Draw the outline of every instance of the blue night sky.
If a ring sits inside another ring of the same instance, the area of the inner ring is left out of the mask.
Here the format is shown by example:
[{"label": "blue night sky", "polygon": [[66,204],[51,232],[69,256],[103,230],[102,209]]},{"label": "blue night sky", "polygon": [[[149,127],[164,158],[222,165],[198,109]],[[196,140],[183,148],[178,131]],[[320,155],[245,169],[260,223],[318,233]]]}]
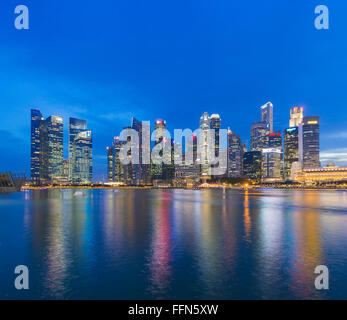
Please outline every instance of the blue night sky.
[{"label": "blue night sky", "polygon": [[[321,119],[321,160],[325,163],[330,160],[340,165],[347,164],[347,2],[339,0],[280,0],[244,1],[222,0],[103,0],[96,1],[46,0],[24,1],[2,0],[0,6],[0,123],[1,145],[0,172],[23,170],[30,176],[30,108],[39,108],[45,118],[52,114],[64,117],[65,157],[68,150],[68,120],[69,116],[87,119],[88,128],[93,129],[94,147],[94,177],[102,180],[106,170],[106,148],[123,127],[130,124],[132,115],[142,120],[166,119],[169,130],[176,128],[197,128],[200,116],[204,111],[221,114],[223,128],[230,126],[233,131],[241,135],[243,141],[249,141],[250,124],[260,118],[259,107],[270,100],[274,105],[275,130],[282,130],[288,126],[290,106],[304,106],[306,115],[319,115]],[[330,8],[330,30],[317,31],[314,27],[314,8],[321,3]],[[30,13],[30,30],[15,30],[14,25],[14,8],[21,3],[27,5]]]}]

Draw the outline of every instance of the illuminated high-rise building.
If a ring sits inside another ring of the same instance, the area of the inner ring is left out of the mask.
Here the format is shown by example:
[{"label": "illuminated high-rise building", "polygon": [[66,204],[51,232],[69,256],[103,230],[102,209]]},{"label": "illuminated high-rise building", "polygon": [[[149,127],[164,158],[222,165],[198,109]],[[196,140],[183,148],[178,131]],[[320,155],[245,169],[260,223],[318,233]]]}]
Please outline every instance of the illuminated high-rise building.
[{"label": "illuminated high-rise building", "polygon": [[290,117],[289,126],[290,128],[297,127],[302,123],[303,119],[303,107],[292,107],[290,111]]},{"label": "illuminated high-rise building", "polygon": [[[211,148],[212,155],[216,158],[219,157],[220,149],[220,135],[221,123],[221,119],[219,115],[217,114],[212,114],[210,118],[210,129],[214,130],[214,149],[212,145]],[[217,167],[216,168],[220,167],[219,166],[219,163],[211,163],[211,168]]]},{"label": "illuminated high-rise building", "polygon": [[212,129],[215,131],[214,134],[214,141],[215,147],[214,145],[215,151],[215,156],[218,157],[220,148],[220,135],[221,123],[221,119],[219,115],[217,114],[212,114],[210,118],[210,129]]},{"label": "illuminated high-rise building", "polygon": [[77,135],[81,132],[86,130],[87,129],[87,125],[85,120],[78,119],[74,118],[70,118],[69,121],[69,158],[71,165],[70,164],[69,174],[69,178],[71,182],[72,180],[72,167],[73,165],[72,160],[74,156],[73,155],[73,144]]},{"label": "illuminated high-rise building", "polygon": [[[133,117],[130,127],[125,127],[124,130],[132,130],[136,131],[138,139],[138,143],[134,144],[131,151],[129,148],[127,155],[129,159],[129,163],[127,164],[122,163],[122,166],[118,165],[118,170],[116,164],[121,162],[119,153],[122,145],[128,143],[132,145],[131,136],[121,137],[127,140],[123,142],[118,139],[115,140],[116,145],[115,150],[114,161],[116,161],[115,166],[115,182],[119,182],[123,179],[125,184],[137,186],[148,185],[151,183],[150,145],[150,127],[148,122],[138,120]],[[134,154],[130,153],[136,150],[137,155],[135,160]],[[117,150],[118,148],[118,155],[117,156]],[[132,157],[132,161],[130,161]]]},{"label": "illuminated high-rise building", "polygon": [[299,160],[299,131],[298,127],[292,127],[284,130],[284,179],[286,180],[290,180],[292,167],[293,163],[298,162]]},{"label": "illuminated high-rise building", "polygon": [[149,125],[148,128],[144,127],[146,124],[146,122],[143,122],[133,117],[132,122],[131,128],[138,132],[139,142],[138,148],[139,148],[138,152],[139,158],[139,163],[133,165],[134,171],[134,180],[135,178],[134,185],[149,185],[151,182],[151,168],[150,163],[145,163],[146,154],[150,154],[150,146],[145,143],[145,134],[146,134],[145,130],[147,130],[148,136],[148,140],[150,140],[150,129]]},{"label": "illuminated high-rise building", "polygon": [[228,141],[227,144],[227,176],[232,178],[236,178],[242,176],[243,172],[242,166],[243,164],[243,147],[240,136],[234,133],[229,129],[227,132]]},{"label": "illuminated high-rise building", "polygon": [[305,116],[302,122],[299,126],[299,160],[302,164],[302,168],[305,169],[320,167],[320,152],[319,129],[319,116]]},{"label": "illuminated high-rise building", "polygon": [[200,132],[200,156],[199,154],[201,165],[201,173],[202,177],[208,177],[210,174],[210,160],[209,149],[208,132],[210,128],[210,118],[207,112],[204,112],[200,119],[200,125],[199,127],[201,131]]},{"label": "illuminated high-rise building", "polygon": [[262,151],[262,181],[265,182],[279,182],[283,180],[283,157],[282,148],[280,147],[277,147],[273,148],[264,148]]},{"label": "illuminated high-rise building", "polygon": [[283,140],[282,142],[282,137],[281,133],[277,132],[278,133],[270,133],[268,136],[267,147],[272,148],[281,148],[282,150],[282,146]]},{"label": "illuminated high-rise building", "polygon": [[92,130],[86,130],[78,133],[75,137],[74,141],[72,145],[72,160],[71,164],[72,170],[72,184],[88,184],[92,183]]},{"label": "illuminated high-rise building", "polygon": [[[166,140],[166,121],[164,120],[156,120],[155,123],[155,146],[162,144],[162,148],[159,153],[158,157],[165,161],[164,156],[164,151]],[[165,180],[164,173],[164,163],[152,163],[152,179],[157,181],[161,181]],[[158,159],[154,159],[152,160],[159,161],[159,159]]]},{"label": "illuminated high-rise building", "polygon": [[267,122],[269,125],[269,129],[271,134],[273,131],[273,104],[270,102],[269,102],[262,106],[261,107],[261,121]]},{"label": "illuminated high-rise building", "polygon": [[114,151],[113,147],[107,147],[107,181],[109,182],[113,182],[114,177],[113,160],[114,155]]},{"label": "illuminated high-rise building", "polygon": [[112,145],[112,147],[107,147],[107,171],[108,181],[111,182],[124,183],[124,165],[121,158],[121,150],[122,146],[127,142],[120,140],[120,136],[115,136]]},{"label": "illuminated high-rise building", "polygon": [[78,119],[74,118],[69,118],[69,149],[70,171],[70,181],[75,184],[88,184],[92,182],[92,131],[87,129],[87,125],[85,120]]},{"label": "illuminated high-rise building", "polygon": [[62,180],[64,171],[63,170],[63,120],[61,117],[51,116],[44,120],[40,111],[38,110],[31,110],[31,179],[34,184],[41,184],[50,183],[58,180]]},{"label": "illuminated high-rise building", "polygon": [[124,182],[124,166],[122,162],[121,155],[121,149],[125,142],[120,140],[120,137],[116,136],[114,139],[113,146],[113,165],[112,163],[113,171],[113,182],[122,183]]},{"label": "illuminated high-rise building", "polygon": [[255,182],[260,182],[262,178],[262,152],[260,151],[252,151],[244,153],[243,158],[243,175],[249,179],[254,181]]},{"label": "illuminated high-rise building", "polygon": [[47,168],[47,180],[52,181],[56,179],[60,179],[63,175],[63,118],[56,116],[51,116],[44,121],[44,131],[45,131],[43,140],[46,145],[44,153],[44,164]]},{"label": "illuminated high-rise building", "polygon": [[[129,163],[123,165],[124,171],[124,183],[127,185],[136,185],[136,181],[135,166],[130,160],[132,156],[131,150],[128,150],[126,156],[129,159],[124,159],[125,162],[125,160],[129,162]],[[131,136],[123,137],[125,139],[127,139],[123,142],[126,144],[130,144],[132,143],[131,138]],[[124,127],[124,130],[130,130],[133,128],[129,126],[128,127]]]},{"label": "illuminated high-rise building", "polygon": [[43,122],[44,120],[40,111],[33,109],[31,111],[31,179],[32,183],[37,184],[41,183],[42,176],[41,172],[42,162],[42,152],[41,133]]},{"label": "illuminated high-rise building", "polygon": [[251,139],[250,150],[253,151],[260,151],[267,146],[268,141],[268,137],[270,133],[270,126],[268,122],[264,121],[257,121],[259,122],[254,122],[251,128],[251,134],[250,132]]},{"label": "illuminated high-rise building", "polygon": [[267,147],[262,149],[262,182],[274,182],[283,180],[283,158],[282,137],[281,133],[277,132],[278,133],[269,133],[267,143]]}]

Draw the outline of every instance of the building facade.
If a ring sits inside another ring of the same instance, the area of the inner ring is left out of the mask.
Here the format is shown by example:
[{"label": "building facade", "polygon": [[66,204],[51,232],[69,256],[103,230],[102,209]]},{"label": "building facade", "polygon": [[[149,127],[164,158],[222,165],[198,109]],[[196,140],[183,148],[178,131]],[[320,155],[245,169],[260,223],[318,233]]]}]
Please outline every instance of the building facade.
[{"label": "building facade", "polygon": [[292,167],[293,163],[298,162],[299,160],[299,131],[298,127],[292,127],[284,130],[284,179],[286,180],[290,180]]},{"label": "building facade", "polygon": [[332,164],[331,164],[326,167],[321,167],[305,169],[297,170],[295,180],[301,183],[308,184],[322,183],[326,183],[347,182],[347,167],[338,167]]},{"label": "building facade", "polygon": [[199,139],[200,147],[200,156],[199,154],[201,165],[201,176],[205,178],[209,177],[211,172],[210,168],[209,141],[209,137],[208,133],[210,128],[210,118],[207,112],[204,112],[202,116],[200,118],[200,125],[199,123],[200,135]]},{"label": "building facade", "polygon": [[242,176],[243,172],[243,147],[240,136],[234,133],[229,129],[227,132],[228,139],[227,146],[227,176],[230,178],[237,178]]},{"label": "building facade", "polygon": [[35,184],[41,184],[42,176],[42,165],[43,167],[42,158],[42,127],[44,119],[40,111],[32,108],[31,113],[31,182]]},{"label": "building facade", "polygon": [[269,133],[272,133],[274,128],[273,123],[273,104],[270,102],[269,102],[262,106],[261,107],[261,121],[265,122],[269,124]]},{"label": "building facade", "polygon": [[290,117],[289,126],[290,128],[297,127],[302,123],[304,115],[303,114],[303,107],[292,107],[290,111]]},{"label": "building facade", "polygon": [[70,171],[69,178],[71,183],[76,184],[88,184],[92,183],[92,131],[87,129],[87,124],[85,120],[78,119],[74,118],[69,118],[69,149]]},{"label": "building facade", "polygon": [[165,155],[164,154],[164,148],[168,146],[164,145],[167,143],[166,136],[166,121],[161,119],[155,121],[155,127],[154,140],[155,148],[160,148],[162,149],[158,152],[158,156],[152,159],[153,160],[151,169],[152,173],[152,180],[154,180],[159,183],[164,181],[165,179],[164,164],[163,162],[168,159],[164,159]]},{"label": "building facade", "polygon": [[72,152],[73,156],[71,164],[72,170],[72,184],[91,184],[92,182],[92,131],[90,130],[79,132],[76,136],[73,143]]},{"label": "building facade", "polygon": [[302,164],[303,169],[306,169],[320,167],[320,146],[319,135],[319,116],[305,116],[302,122],[299,126],[299,160]]},{"label": "building facade", "polygon": [[44,120],[40,111],[36,109],[32,109],[31,112],[31,181],[35,184],[40,184],[53,183],[57,180],[62,180],[64,171],[63,152],[63,118],[56,116],[51,116]]},{"label": "building facade", "polygon": [[282,148],[279,147],[275,148],[264,148],[262,151],[262,182],[279,182],[283,180],[283,159]]},{"label": "building facade", "polygon": [[254,122],[251,128],[251,132],[250,134],[251,140],[250,151],[260,151],[268,145],[268,137],[270,133],[270,126],[268,122],[264,121],[256,121],[258,122]]},{"label": "building facade", "polygon": [[72,170],[73,165],[72,160],[74,158],[73,151],[73,146],[75,139],[79,133],[84,131],[87,129],[87,125],[85,120],[78,119],[74,118],[70,118],[69,121],[69,159],[71,164],[69,170],[69,180],[72,182],[73,179]]},{"label": "building facade", "polygon": [[243,175],[247,178],[255,182],[261,182],[262,176],[262,152],[260,151],[252,151],[244,153],[243,158]]}]

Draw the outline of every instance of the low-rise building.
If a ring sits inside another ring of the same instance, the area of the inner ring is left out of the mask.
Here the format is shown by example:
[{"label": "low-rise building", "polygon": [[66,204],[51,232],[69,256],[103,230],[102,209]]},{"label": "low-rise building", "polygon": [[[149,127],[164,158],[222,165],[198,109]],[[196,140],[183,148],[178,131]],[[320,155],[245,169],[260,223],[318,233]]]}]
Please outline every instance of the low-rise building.
[{"label": "low-rise building", "polygon": [[325,167],[321,167],[305,169],[300,169],[296,171],[294,179],[300,183],[311,184],[319,182],[322,183],[322,182],[329,183],[345,181],[347,182],[347,167],[338,167],[333,164],[329,164],[329,165]]}]

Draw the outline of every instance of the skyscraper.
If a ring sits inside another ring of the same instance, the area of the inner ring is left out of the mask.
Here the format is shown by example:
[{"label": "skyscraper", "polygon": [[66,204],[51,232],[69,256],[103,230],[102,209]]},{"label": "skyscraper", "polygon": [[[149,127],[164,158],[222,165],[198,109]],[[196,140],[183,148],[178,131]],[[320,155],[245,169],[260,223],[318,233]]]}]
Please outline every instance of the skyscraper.
[{"label": "skyscraper", "polygon": [[113,182],[122,183],[124,183],[124,166],[122,162],[120,154],[121,154],[121,150],[122,146],[126,143],[123,141],[121,141],[119,136],[114,137],[113,146],[113,155],[112,159],[113,161],[112,165],[113,171]]},{"label": "skyscraper", "polygon": [[301,122],[302,124],[303,118],[303,107],[292,107],[290,111],[290,117],[289,126],[290,128],[294,127],[298,127]]},{"label": "skyscraper", "polygon": [[208,132],[210,128],[210,118],[207,112],[204,112],[200,119],[200,125],[199,127],[201,131],[200,132],[200,153],[199,157],[201,162],[201,173],[202,177],[208,177],[210,174],[210,161],[208,138]]},{"label": "skyscraper", "polygon": [[47,175],[46,177],[48,181],[52,182],[56,179],[60,179],[63,175],[63,121],[62,117],[54,116],[49,116],[44,122],[44,126],[41,137],[41,140],[44,145],[44,150],[42,153],[43,159],[43,166],[47,168]]},{"label": "skyscraper", "polygon": [[114,180],[114,169],[113,162],[114,154],[114,150],[113,146],[111,147],[107,147],[107,181],[109,182],[113,182]]},{"label": "skyscraper", "polygon": [[221,119],[219,115],[217,114],[212,114],[210,118],[210,129],[211,129],[215,130],[214,135],[214,141],[215,147],[214,145],[215,151],[215,155],[217,158],[219,154],[220,144],[220,135],[221,123]]},{"label": "skyscraper", "polygon": [[270,132],[271,134],[273,131],[273,104],[270,102],[269,102],[262,106],[261,107],[261,120],[268,123]]},{"label": "skyscraper", "polygon": [[291,175],[291,171],[293,163],[299,161],[299,131],[298,127],[292,127],[284,130],[284,179],[286,180],[290,180]]},{"label": "skyscraper", "polygon": [[278,182],[283,180],[283,160],[282,147],[275,147],[273,148],[264,148],[262,151],[262,181],[265,182]]},{"label": "skyscraper", "polygon": [[40,111],[33,109],[31,111],[31,179],[32,183],[37,184],[41,184],[41,176],[40,171],[42,164],[41,141],[41,133],[42,125],[44,120]]},{"label": "skyscraper", "polygon": [[[135,165],[134,163],[130,162],[128,164],[124,164],[123,166],[124,170],[124,183],[127,185],[136,185]],[[130,144],[131,142],[131,136],[123,137],[127,139],[123,142]],[[132,157],[131,150],[129,150],[128,149],[126,157],[130,158]],[[132,127],[125,127],[124,130],[128,130],[133,128]]]},{"label": "skyscraper", "polygon": [[283,151],[282,143],[283,145],[281,133],[277,132],[278,133],[270,133],[267,138],[266,147],[262,149],[262,181],[267,182],[283,181],[283,154],[282,149]]},{"label": "skyscraper", "polygon": [[[150,140],[150,129],[149,125],[148,128],[144,127],[145,122],[140,121],[133,117],[132,119],[132,123],[131,127],[138,132],[139,138],[139,148],[138,152],[139,156],[139,164],[134,164],[135,184],[138,185],[147,185],[151,183],[151,172],[150,163],[145,163],[146,154],[150,154],[149,146],[145,142],[145,134],[148,133],[148,140]],[[147,128],[148,132],[144,132]]]},{"label": "skyscraper", "polygon": [[282,138],[281,133],[277,132],[278,133],[270,133],[268,136],[267,147],[272,148],[281,148],[282,150]]},{"label": "skyscraper", "polygon": [[231,178],[236,178],[242,176],[243,172],[242,168],[243,160],[243,145],[242,145],[240,136],[234,133],[229,129],[227,133],[228,134],[227,153],[227,176]]},{"label": "skyscraper", "polygon": [[262,178],[262,152],[260,151],[252,151],[244,153],[243,158],[243,175],[249,179],[254,181],[256,182],[260,182]]},{"label": "skyscraper", "polygon": [[319,130],[319,116],[305,116],[302,122],[299,126],[299,160],[302,164],[302,168],[305,169],[320,167],[320,153]]},{"label": "skyscraper", "polygon": [[251,139],[250,151],[260,151],[267,146],[268,141],[268,137],[270,133],[270,126],[268,122],[264,121],[256,121],[258,122],[254,122],[251,128],[251,134],[250,132]]},{"label": "skyscraper", "polygon": [[[164,151],[166,140],[166,121],[161,119],[155,121],[155,147],[162,143],[162,148],[159,153],[158,157],[153,159],[154,161],[155,162],[161,160],[158,158],[162,158],[163,161],[165,161],[164,156]],[[152,163],[152,179],[158,182],[159,181],[163,181],[165,177],[164,176],[164,163]]]},{"label": "skyscraper", "polygon": [[[210,129],[214,130],[214,150],[212,147],[211,152],[212,152],[214,157],[219,157],[220,149],[220,135],[221,123],[221,119],[219,115],[217,114],[212,114],[210,118]],[[215,167],[218,168],[219,164],[220,163],[211,163],[211,168]]]},{"label": "skyscraper", "polygon": [[88,184],[92,183],[92,130],[86,130],[78,133],[75,137],[74,141],[72,145],[72,155],[73,155],[71,164],[72,168],[72,180],[73,184]]},{"label": "skyscraper", "polygon": [[81,132],[86,130],[87,129],[87,125],[85,120],[78,119],[74,118],[70,118],[69,121],[69,159],[71,166],[70,164],[69,177],[70,181],[72,181],[72,167],[73,165],[72,160],[74,156],[73,155],[73,144],[77,135]]},{"label": "skyscraper", "polygon": [[77,184],[88,184],[92,182],[92,131],[87,129],[87,125],[85,120],[78,119],[74,118],[69,118],[69,149],[70,171],[70,182]]}]

